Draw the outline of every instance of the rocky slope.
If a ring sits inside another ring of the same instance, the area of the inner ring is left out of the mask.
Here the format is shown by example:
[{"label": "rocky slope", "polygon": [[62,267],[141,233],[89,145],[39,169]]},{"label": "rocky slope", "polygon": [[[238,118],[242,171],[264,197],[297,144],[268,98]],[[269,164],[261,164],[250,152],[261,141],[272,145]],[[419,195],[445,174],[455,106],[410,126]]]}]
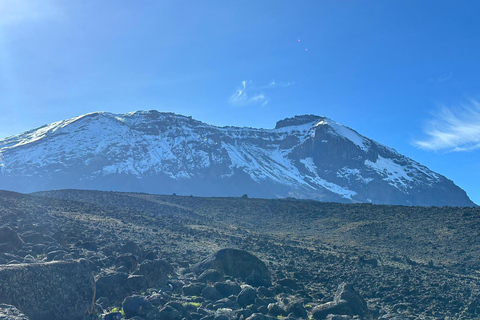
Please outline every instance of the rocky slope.
[{"label": "rocky slope", "polygon": [[298,116],[279,121],[274,129],[262,129],[212,126],[181,115],[151,111],[140,111],[125,114],[93,113],[47,125],[0,141],[0,188],[23,192],[69,188],[212,196],[235,196],[246,194],[255,197],[277,198],[291,197],[340,202],[368,202],[382,204],[473,206],[465,192],[451,181],[391,149],[361,135],[351,129],[324,117],[310,115]]},{"label": "rocky slope", "polygon": [[[91,191],[64,190],[37,194],[33,196],[0,191],[0,281],[11,284],[0,286],[0,315],[10,309],[1,303],[11,303],[35,320],[39,309],[30,308],[38,302],[55,304],[56,308],[72,314],[82,310],[86,320],[101,319],[219,320],[332,319],[477,319],[480,315],[480,280],[478,276],[480,265],[480,246],[477,240],[479,235],[480,208],[380,206],[367,204],[338,204],[286,199],[280,200],[237,198],[205,198]],[[89,275],[81,272],[54,271],[66,260],[73,267],[88,266],[95,277],[95,296],[93,299]],[[36,281],[20,270],[38,270],[34,274],[45,274]],[[1,299],[6,296],[21,296],[23,301]],[[93,300],[95,304],[93,314],[85,306]],[[66,319],[75,318],[57,314],[52,319]],[[224,248],[234,248],[247,251],[228,250]],[[21,275],[12,277],[12,270]],[[60,283],[70,283],[64,289]],[[24,294],[38,291],[44,294]]]}]

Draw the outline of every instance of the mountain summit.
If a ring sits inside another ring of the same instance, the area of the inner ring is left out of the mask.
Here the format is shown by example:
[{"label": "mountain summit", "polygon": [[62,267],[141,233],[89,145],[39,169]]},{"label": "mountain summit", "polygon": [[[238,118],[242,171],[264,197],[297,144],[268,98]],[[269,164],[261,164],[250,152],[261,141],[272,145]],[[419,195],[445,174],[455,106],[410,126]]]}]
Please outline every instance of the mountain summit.
[{"label": "mountain summit", "polygon": [[210,196],[237,196],[245,193],[250,196],[271,198],[291,197],[340,202],[368,202],[380,204],[474,206],[463,190],[443,176],[385,146],[363,136],[351,129],[325,117],[313,115],[303,115],[278,121],[274,129],[266,129],[212,126],[185,116],[155,111],[139,111],[123,114],[96,112],[46,125],[0,141],[0,188],[23,192],[66,188],[108,190]]}]

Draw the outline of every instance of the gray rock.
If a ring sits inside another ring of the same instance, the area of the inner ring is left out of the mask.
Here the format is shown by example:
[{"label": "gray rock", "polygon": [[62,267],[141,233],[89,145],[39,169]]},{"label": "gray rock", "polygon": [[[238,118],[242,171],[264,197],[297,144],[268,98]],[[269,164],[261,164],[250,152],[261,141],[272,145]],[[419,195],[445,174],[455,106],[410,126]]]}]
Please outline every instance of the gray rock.
[{"label": "gray rock", "polygon": [[233,249],[229,248],[220,250],[213,254],[194,266],[193,265],[193,270],[196,274],[200,274],[208,269],[215,269],[227,275],[241,279],[249,284],[256,286],[264,285],[269,286],[271,285],[271,275],[266,265],[259,259],[255,256],[243,250]]},{"label": "gray rock", "polygon": [[134,295],[126,298],[124,300],[122,304],[122,307],[125,313],[125,316],[127,319],[135,316],[139,316],[144,315],[146,310],[150,309],[154,309],[151,303],[144,297],[139,295]]},{"label": "gray rock", "polygon": [[253,304],[255,301],[256,296],[257,298],[256,290],[249,286],[247,286],[238,294],[237,298],[237,302],[240,306],[245,307],[248,305]]},{"label": "gray rock", "polygon": [[203,297],[208,300],[214,301],[218,300],[222,298],[222,296],[214,287],[208,286],[203,289],[201,294],[202,296]]},{"label": "gray rock", "polygon": [[223,280],[223,276],[218,270],[212,269],[208,269],[204,271],[198,276],[197,280],[201,282],[208,282],[212,283],[217,282]]},{"label": "gray rock", "polygon": [[241,287],[236,283],[230,280],[226,280],[225,282],[217,282],[214,286],[217,290],[223,297],[227,297],[233,295],[237,295],[241,292]]},{"label": "gray rock", "polygon": [[14,230],[7,226],[2,226],[4,227],[0,227],[0,243],[11,243],[15,248],[19,248],[23,246],[24,245],[24,241],[22,239]]},{"label": "gray rock", "polygon": [[342,282],[338,287],[334,297],[334,301],[328,302],[313,308],[312,313],[313,318],[318,319],[326,319],[327,315],[331,314],[352,316],[357,315],[361,316],[365,319],[371,319],[373,318],[364,299],[357,293],[351,285]]},{"label": "gray rock", "polygon": [[194,283],[187,285],[183,286],[182,291],[185,296],[200,296],[202,292],[202,291],[206,286],[205,284],[201,283]]},{"label": "gray rock", "polygon": [[159,317],[160,320],[180,320],[182,315],[181,314],[181,313],[171,306],[168,305],[166,306],[160,310]]},{"label": "gray rock", "polygon": [[165,284],[168,278],[168,274],[173,273],[173,267],[168,263],[164,261],[156,259],[158,260],[145,260],[140,264],[139,269],[134,274],[145,276],[149,286],[154,287],[160,286]]},{"label": "gray rock", "polygon": [[94,307],[95,284],[89,261],[84,260],[79,261],[59,262],[27,264],[5,265],[0,266],[0,301],[14,305],[30,318],[36,320],[62,320],[67,319],[78,320],[82,319],[93,311]]},{"label": "gray rock", "polygon": [[96,295],[98,298],[102,297],[106,297],[112,301],[121,301],[129,293],[129,289],[127,285],[127,281],[128,275],[125,273],[115,273],[111,274],[105,275],[99,277],[96,282]]}]

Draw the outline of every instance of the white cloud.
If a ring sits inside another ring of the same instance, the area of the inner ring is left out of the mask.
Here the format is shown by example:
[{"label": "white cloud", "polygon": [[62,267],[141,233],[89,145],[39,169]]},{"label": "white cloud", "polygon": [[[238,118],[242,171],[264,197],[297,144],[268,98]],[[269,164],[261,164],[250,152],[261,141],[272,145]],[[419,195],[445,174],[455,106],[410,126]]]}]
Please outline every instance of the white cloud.
[{"label": "white cloud", "polygon": [[294,82],[280,82],[272,81],[268,86],[269,88],[280,87],[286,87],[294,85]]},{"label": "white cloud", "polygon": [[236,91],[230,98],[230,103],[234,105],[241,106],[251,104],[261,104],[265,103],[266,99],[265,95],[262,93],[256,93],[256,89],[250,86],[251,82],[242,81],[241,85]]},{"label": "white cloud", "polygon": [[254,86],[251,81],[242,81],[240,87],[236,91],[230,98],[230,104],[240,106],[251,104],[257,104],[263,106],[267,105],[269,101],[264,91],[273,89],[277,88],[286,87],[290,86],[294,84],[293,82],[279,82],[271,81],[268,85],[260,86]]},{"label": "white cloud", "polygon": [[451,109],[444,107],[438,113],[434,114],[434,118],[428,122],[425,131],[427,137],[423,140],[414,141],[413,144],[418,147],[423,149],[436,151],[440,150],[453,151],[468,151],[480,148],[480,102],[472,99],[468,105],[463,105],[459,108],[455,109]]},{"label": "white cloud", "polygon": [[0,0],[0,26],[13,25],[20,23],[32,21],[37,21],[61,17],[62,15],[61,11],[57,5],[55,4],[53,0]]}]

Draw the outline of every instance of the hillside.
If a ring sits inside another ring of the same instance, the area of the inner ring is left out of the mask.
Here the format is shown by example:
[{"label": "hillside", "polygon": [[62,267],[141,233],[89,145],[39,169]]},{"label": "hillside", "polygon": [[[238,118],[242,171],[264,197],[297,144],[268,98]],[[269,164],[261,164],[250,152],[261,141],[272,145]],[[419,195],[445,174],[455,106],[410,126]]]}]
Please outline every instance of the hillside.
[{"label": "hillside", "polygon": [[[59,245],[65,252],[89,259],[95,263],[97,276],[116,269],[113,263],[129,240],[133,240],[144,254],[152,252],[173,265],[180,281],[191,281],[181,276],[183,268],[188,268],[219,249],[232,247],[247,250],[266,262],[274,282],[285,278],[293,279],[304,288],[283,296],[303,300],[305,305],[318,305],[332,300],[337,286],[343,282],[349,282],[368,303],[369,309],[383,319],[435,319],[449,317],[457,319],[470,319],[479,316],[478,300],[480,280],[477,273],[480,267],[480,250],[478,242],[480,217],[480,208],[454,208],[389,206],[365,204],[340,204],[288,199],[279,200],[238,198],[207,198],[90,191],[64,190],[31,195],[3,192],[0,197],[1,224],[10,226],[21,236],[26,237],[34,232],[43,234]],[[1,256],[4,264],[10,259],[21,261],[32,249],[27,246],[20,251]],[[47,254],[35,253],[38,259],[47,259]]]}]

